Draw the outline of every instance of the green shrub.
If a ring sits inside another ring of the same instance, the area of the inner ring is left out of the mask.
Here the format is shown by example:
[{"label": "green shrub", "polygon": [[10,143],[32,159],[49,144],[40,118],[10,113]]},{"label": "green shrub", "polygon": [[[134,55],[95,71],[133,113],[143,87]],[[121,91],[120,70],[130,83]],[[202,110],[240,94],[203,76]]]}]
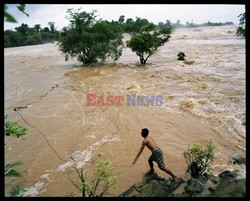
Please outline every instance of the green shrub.
[{"label": "green shrub", "polygon": [[210,166],[214,159],[214,152],[215,144],[211,142],[205,145],[207,146],[204,148],[198,143],[196,143],[189,148],[188,150],[183,153],[185,160],[188,165],[188,170],[190,170],[192,178],[193,177],[197,177],[200,175],[201,175],[207,171],[209,171]]},{"label": "green shrub", "polygon": [[10,195],[10,197],[22,197],[23,195],[27,190],[23,188],[18,185],[14,186],[13,185]]},{"label": "green shrub", "polygon": [[[90,182],[90,189],[89,194],[95,196],[102,197],[104,193],[117,183],[118,179],[117,173],[114,173],[114,170],[112,166],[111,162],[107,161],[99,161],[96,166]],[[99,185],[101,185],[101,191],[100,189],[98,190]]]},{"label": "green shrub", "polygon": [[[7,136],[18,138],[20,138],[24,139],[24,136],[28,130],[29,129],[25,127],[18,124],[17,122],[7,121],[6,120],[8,117],[8,115],[5,115],[4,130],[4,135]],[[4,170],[4,176],[7,177],[20,177],[22,176],[21,173],[13,169],[14,167],[19,166],[23,164],[23,162],[17,162],[10,164],[6,164]],[[23,188],[19,186],[16,186],[12,187],[12,190],[10,194],[11,197],[21,197],[24,193],[26,190]],[[13,149],[9,146],[5,144],[5,148],[6,147],[10,150],[12,150]]]},{"label": "green shrub", "polygon": [[[94,171],[89,181],[86,180],[86,176],[83,172],[83,171],[82,167],[80,171],[76,168],[74,168],[76,172],[78,177],[77,181],[71,180],[73,179],[69,177],[70,180],[75,187],[81,192],[81,196],[84,197],[103,197],[104,193],[106,193],[109,189],[113,187],[117,184],[118,178],[119,173],[115,173],[112,165],[111,162],[107,161],[99,161],[96,166]],[[71,175],[72,171],[71,170],[67,172],[68,176]]]},{"label": "green shrub", "polygon": [[[28,130],[29,129],[24,126],[19,125],[17,122],[7,121],[6,120],[4,126],[4,132],[5,136],[9,136],[19,138],[20,136],[23,140],[24,139],[24,135],[26,135],[26,133]],[[5,115],[5,120],[8,118],[8,115]]]}]

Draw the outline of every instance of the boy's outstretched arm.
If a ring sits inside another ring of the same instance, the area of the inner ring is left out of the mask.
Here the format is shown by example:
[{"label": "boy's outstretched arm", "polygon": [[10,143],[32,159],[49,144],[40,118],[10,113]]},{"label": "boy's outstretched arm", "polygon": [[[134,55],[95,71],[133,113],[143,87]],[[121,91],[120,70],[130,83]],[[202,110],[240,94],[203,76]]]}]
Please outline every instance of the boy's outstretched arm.
[{"label": "boy's outstretched arm", "polygon": [[132,165],[134,165],[141,154],[145,146],[146,145],[144,141],[143,141],[140,149],[137,155],[134,160],[133,159]]}]

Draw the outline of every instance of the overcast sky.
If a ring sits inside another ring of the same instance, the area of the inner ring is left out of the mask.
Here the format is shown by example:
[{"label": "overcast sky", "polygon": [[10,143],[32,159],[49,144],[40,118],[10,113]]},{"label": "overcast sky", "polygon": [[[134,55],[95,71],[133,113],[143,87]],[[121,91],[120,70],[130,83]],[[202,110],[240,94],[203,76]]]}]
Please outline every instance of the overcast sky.
[{"label": "overcast sky", "polygon": [[82,10],[89,12],[95,9],[98,11],[98,17],[109,21],[114,20],[118,20],[121,15],[125,15],[125,19],[138,17],[145,18],[156,24],[169,20],[173,23],[180,19],[180,24],[186,24],[186,22],[192,22],[196,24],[199,24],[207,22],[225,22],[230,21],[235,24],[239,23],[238,15],[245,12],[245,5],[239,4],[199,4],[187,4],[183,5],[179,4],[112,4],[26,4],[26,12],[30,15],[28,17],[19,11],[16,7],[17,4],[8,4],[8,12],[14,16],[19,23],[14,23],[4,22],[4,30],[9,29],[13,29],[23,23],[29,25],[27,26],[32,27],[36,24],[40,24],[42,28],[48,26],[48,22],[55,22],[55,26],[57,30],[61,30],[65,26],[69,25],[69,21],[65,18],[67,9],[72,8],[76,9],[82,7]]}]

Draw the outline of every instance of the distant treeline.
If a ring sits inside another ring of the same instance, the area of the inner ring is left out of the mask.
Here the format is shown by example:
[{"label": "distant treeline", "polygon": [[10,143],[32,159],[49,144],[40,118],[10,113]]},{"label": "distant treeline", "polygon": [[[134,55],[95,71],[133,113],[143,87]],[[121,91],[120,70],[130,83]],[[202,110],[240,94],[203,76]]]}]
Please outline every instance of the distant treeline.
[{"label": "distant treeline", "polygon": [[[62,31],[55,30],[55,22],[48,22],[48,27],[42,28],[40,24],[33,25],[35,27],[30,27],[26,24],[21,24],[21,26],[15,28],[15,31],[9,30],[4,31],[4,48],[10,47],[14,47],[30,45],[34,45],[46,43],[55,41],[59,41],[58,40]],[[125,21],[125,16],[121,15],[117,21],[111,21],[112,25],[118,30],[123,33],[127,33],[132,34],[137,33],[139,29],[149,23],[147,19],[143,19],[138,17],[134,20],[131,18],[127,18]],[[211,26],[233,25],[233,22],[217,23],[208,22],[201,24],[195,24],[192,22],[186,22],[186,24],[181,24],[179,19],[176,23],[172,23],[167,19],[165,23],[161,22],[158,23],[157,28],[160,29],[164,27],[168,27],[170,26],[174,28],[172,29],[202,27]]]},{"label": "distant treeline", "polygon": [[200,27],[217,26],[232,25],[235,23],[231,22],[227,22],[223,23],[221,22],[217,23],[213,23],[209,21],[207,23],[197,24],[196,24],[192,22],[190,22],[192,23],[188,22],[187,21],[185,25],[180,23],[180,20],[177,20],[176,23],[172,23],[168,20],[165,22],[167,23],[159,22],[157,26],[159,27],[164,26],[167,24],[168,25],[172,25],[174,29],[183,28],[189,28]]},{"label": "distant treeline", "polygon": [[21,26],[15,28],[15,31],[11,30],[8,30],[4,31],[4,47],[16,47],[21,46],[34,45],[57,41],[59,37],[59,33],[60,32],[55,29],[55,23],[53,22],[48,22],[49,27],[41,28],[41,25],[39,24],[34,25],[34,27],[30,27],[26,24],[21,24]]}]

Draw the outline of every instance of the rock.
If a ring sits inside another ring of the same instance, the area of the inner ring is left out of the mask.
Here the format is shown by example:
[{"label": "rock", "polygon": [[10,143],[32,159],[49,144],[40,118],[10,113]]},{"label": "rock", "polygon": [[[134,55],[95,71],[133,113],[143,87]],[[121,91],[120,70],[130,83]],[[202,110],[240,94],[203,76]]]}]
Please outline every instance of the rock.
[{"label": "rock", "polygon": [[130,195],[131,198],[135,192],[138,194],[140,193],[137,191],[136,190],[135,185],[134,185],[132,186],[127,190],[120,195],[118,196],[121,197],[128,197]]},{"label": "rock", "polygon": [[155,180],[159,180],[163,179],[156,174],[157,173],[148,174],[146,173],[143,178],[142,181],[142,183],[148,183],[152,180],[154,179]]},{"label": "rock", "polygon": [[161,184],[156,180],[152,180],[151,182],[146,184],[147,185],[144,185],[141,191],[140,197],[165,197],[166,195],[165,189],[164,189],[162,184]]},{"label": "rock", "polygon": [[171,179],[165,179],[160,177],[155,173],[151,174],[145,174],[142,180],[143,181],[132,186],[126,191],[122,193],[119,197],[167,197],[171,195],[181,184],[185,182],[184,180],[180,178],[176,184],[171,183]]},{"label": "rock", "polygon": [[[178,194],[174,194],[181,184],[186,182],[180,178],[176,184],[172,184],[172,178],[167,179],[159,177],[156,173],[150,174],[145,174],[141,182],[137,183],[132,186],[126,191],[122,193],[119,197],[196,197],[200,196],[207,197],[241,197],[245,196],[246,181],[239,176],[240,171],[236,170],[227,170],[220,173],[218,177],[206,173],[203,175],[195,179],[191,178],[185,183],[187,184],[184,188],[184,190],[177,190]],[[209,179],[212,182],[208,182]]]},{"label": "rock", "polygon": [[218,175],[221,179],[226,178],[236,178],[238,176],[239,172],[239,170],[237,170],[229,171],[231,170],[227,170],[222,172]]},{"label": "rock", "polygon": [[242,180],[233,181],[222,186],[219,185],[211,194],[207,195],[207,197],[244,197],[245,195],[245,189],[246,183],[245,185],[245,180],[241,179]]},{"label": "rock", "polygon": [[211,175],[210,175],[206,173],[202,175],[199,175],[197,179],[203,184],[205,184],[211,177]]},{"label": "rock", "polygon": [[173,194],[169,197],[190,197],[190,195],[185,192],[181,192],[183,193]]},{"label": "rock", "polygon": [[203,185],[200,181],[196,179],[190,178],[187,182],[187,186],[185,186],[185,192],[189,194],[191,196],[195,196],[195,195],[200,193],[204,190],[204,186]]},{"label": "rock", "polygon": [[231,162],[234,164],[241,164],[239,165],[243,164],[246,165],[246,158],[240,156],[237,156],[233,157]]},{"label": "rock", "polygon": [[206,173],[202,176],[204,176],[214,184],[218,184],[220,179],[219,177],[211,174]]},{"label": "rock", "polygon": [[216,189],[211,187],[209,187],[208,190],[212,192],[216,191]]},{"label": "rock", "polygon": [[246,184],[245,183],[245,179],[238,179],[239,174],[239,170],[235,170],[229,171],[231,170],[226,170],[219,174],[220,181],[215,190],[215,191],[208,195],[207,197],[241,197],[245,196],[245,188]]},{"label": "rock", "polygon": [[239,174],[239,170],[235,170],[229,171],[231,170],[227,170],[225,171],[224,171],[218,175],[220,179],[219,183],[216,189],[218,189],[216,190],[222,189],[231,183],[237,180],[237,178]]}]

